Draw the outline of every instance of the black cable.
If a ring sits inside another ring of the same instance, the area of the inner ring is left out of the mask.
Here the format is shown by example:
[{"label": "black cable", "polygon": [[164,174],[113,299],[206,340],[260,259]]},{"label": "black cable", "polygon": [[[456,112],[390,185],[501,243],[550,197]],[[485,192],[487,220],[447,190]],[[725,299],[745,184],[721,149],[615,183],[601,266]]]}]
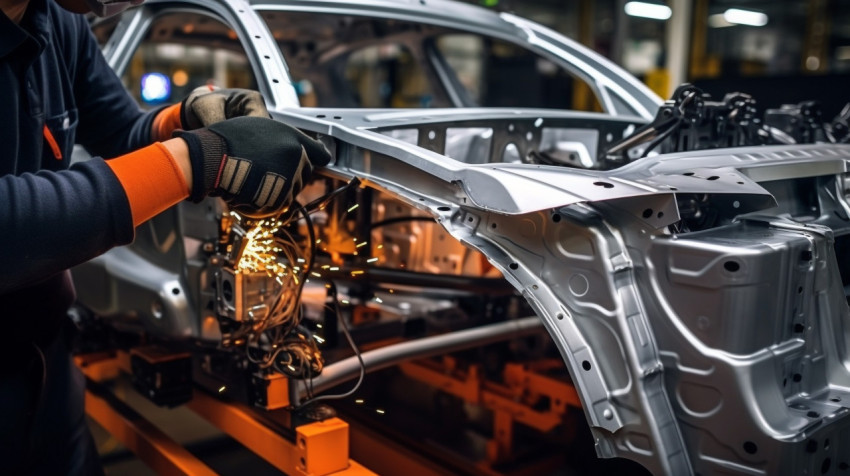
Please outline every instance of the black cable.
[{"label": "black cable", "polygon": [[[343,317],[339,307],[339,303],[335,285],[332,282],[329,291],[334,296],[334,311],[345,335],[360,364],[360,374],[358,379],[354,386],[349,390],[341,394],[326,395],[322,395],[310,398],[294,408],[298,410],[308,405],[322,400],[341,399],[352,395],[359,389],[365,377],[365,363],[359,350],[354,342],[344,318]],[[308,385],[312,386],[312,378]]]},{"label": "black cable", "polygon": [[359,178],[354,178],[336,189],[302,206],[301,205],[296,209],[292,210],[288,215],[293,216],[306,210],[312,212],[320,208],[350,188],[353,187],[359,186],[360,182]]},{"label": "black cable", "polygon": [[679,118],[670,128],[666,130],[662,133],[658,135],[647,145],[640,158],[644,158],[664,140],[672,134],[676,130],[682,125],[683,119]]}]

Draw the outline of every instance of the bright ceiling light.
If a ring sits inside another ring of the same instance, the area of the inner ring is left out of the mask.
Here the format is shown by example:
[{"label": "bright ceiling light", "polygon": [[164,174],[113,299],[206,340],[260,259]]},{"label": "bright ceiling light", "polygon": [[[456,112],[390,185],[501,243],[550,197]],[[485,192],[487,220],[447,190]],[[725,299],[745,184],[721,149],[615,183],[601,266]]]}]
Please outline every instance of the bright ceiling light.
[{"label": "bright ceiling light", "polygon": [[659,4],[635,1],[626,2],[624,9],[626,14],[631,16],[661,20],[666,20],[670,18],[672,14],[672,10],[668,6]]},{"label": "bright ceiling light", "polygon": [[725,20],[733,24],[738,24],[752,26],[762,26],[766,25],[768,21],[768,17],[766,14],[759,12],[733,8],[725,11],[723,15]]},{"label": "bright ceiling light", "polygon": [[734,26],[734,24],[727,21],[723,14],[713,14],[708,17],[708,26],[715,28],[721,28]]}]

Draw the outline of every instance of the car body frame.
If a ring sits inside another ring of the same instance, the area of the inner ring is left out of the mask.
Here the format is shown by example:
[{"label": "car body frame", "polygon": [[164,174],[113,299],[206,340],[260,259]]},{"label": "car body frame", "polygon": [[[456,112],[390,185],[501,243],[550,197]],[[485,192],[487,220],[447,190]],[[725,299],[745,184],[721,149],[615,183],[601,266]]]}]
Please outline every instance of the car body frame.
[{"label": "car body frame", "polygon": [[[117,72],[125,71],[149,24],[164,11],[202,11],[232,26],[244,48],[274,117],[318,136],[335,155],[321,177],[343,182],[355,179],[422,216],[432,216],[442,230],[466,247],[481,253],[538,315],[565,362],[580,397],[600,457],[626,457],[657,474],[824,474],[846,466],[850,447],[850,317],[844,291],[850,277],[850,207],[845,188],[850,146],[823,144],[749,147],[653,155],[609,171],[595,168],[604,149],[652,119],[661,101],[627,73],[559,34],[516,16],[445,1],[152,1],[123,15],[103,52]],[[542,109],[473,107],[457,92],[447,94],[454,108],[403,110],[300,107],[295,81],[260,11],[296,12],[398,19],[493,36],[519,45],[568,69],[587,83],[601,101],[603,113]],[[219,234],[220,203],[184,204],[140,227],[135,245],[115,250],[74,271],[82,303],[103,316],[131,315],[150,332],[173,337],[209,339],[200,307],[204,297],[197,284],[209,263],[199,248]],[[527,158],[556,143],[580,158],[551,166]]]}]

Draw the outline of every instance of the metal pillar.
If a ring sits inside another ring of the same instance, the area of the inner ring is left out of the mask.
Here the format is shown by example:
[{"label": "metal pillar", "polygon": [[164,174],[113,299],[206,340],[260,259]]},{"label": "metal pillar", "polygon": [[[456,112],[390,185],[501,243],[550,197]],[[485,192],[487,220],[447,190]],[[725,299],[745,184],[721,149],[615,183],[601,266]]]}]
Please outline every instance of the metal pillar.
[{"label": "metal pillar", "polygon": [[669,74],[669,89],[663,97],[668,99],[675,88],[679,85],[687,81],[688,56],[690,48],[690,36],[692,12],[692,0],[671,0],[670,4],[672,11],[672,16],[667,24],[665,41],[666,45],[666,68]]}]

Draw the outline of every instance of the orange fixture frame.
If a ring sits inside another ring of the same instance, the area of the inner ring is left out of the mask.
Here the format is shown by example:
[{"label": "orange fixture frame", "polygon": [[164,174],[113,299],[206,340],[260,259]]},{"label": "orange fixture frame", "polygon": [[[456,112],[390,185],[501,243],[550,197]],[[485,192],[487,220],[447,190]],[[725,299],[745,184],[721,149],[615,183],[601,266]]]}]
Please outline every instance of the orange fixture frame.
[{"label": "orange fixture frame", "polygon": [[[349,458],[349,425],[338,417],[296,427],[296,442],[291,441],[254,419],[245,405],[220,401],[202,392],[195,392],[193,398],[186,406],[235,439],[279,470],[291,476],[376,476],[373,472]],[[215,475],[215,472],[119,399],[97,384],[116,377],[122,371],[129,372],[129,359],[126,353],[120,352],[116,355],[104,353],[79,356],[74,360],[89,380],[90,386],[86,393],[86,412],[158,474],[202,476]]]}]

